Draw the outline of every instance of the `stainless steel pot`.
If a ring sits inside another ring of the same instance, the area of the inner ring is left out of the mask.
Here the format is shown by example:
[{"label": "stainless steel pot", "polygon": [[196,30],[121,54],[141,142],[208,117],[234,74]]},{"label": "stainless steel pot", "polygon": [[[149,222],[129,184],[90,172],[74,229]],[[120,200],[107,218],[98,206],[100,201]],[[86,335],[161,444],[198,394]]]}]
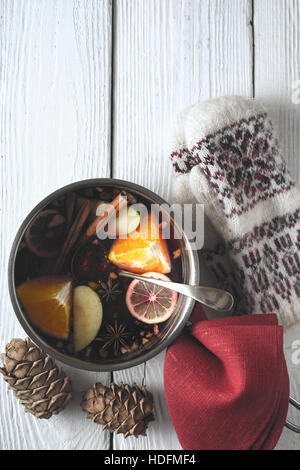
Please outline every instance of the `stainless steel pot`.
[{"label": "stainless steel pot", "polygon": [[[15,266],[19,245],[27,228],[35,216],[50,203],[70,191],[76,191],[93,187],[113,187],[129,191],[152,203],[160,205],[167,202],[154,193],[143,187],[130,182],[114,179],[91,179],[74,183],[57,190],[39,203],[26,218],[19,229],[13,243],[10,255],[8,274],[10,296],[17,318],[30,338],[45,351],[57,360],[79,369],[94,371],[114,371],[136,366],[154,357],[175,340],[187,322],[195,304],[193,299],[180,295],[178,301],[176,310],[168,322],[162,333],[158,335],[154,344],[142,351],[137,351],[126,355],[122,358],[92,362],[88,360],[79,359],[71,355],[65,354],[51,346],[46,341],[32,326],[27,319],[17,298],[15,280]],[[199,284],[199,265],[197,252],[192,250],[190,243],[183,232],[182,237],[178,240],[181,251],[183,282],[193,285]],[[175,222],[171,219],[175,231],[182,232],[181,227],[176,226]]]}]

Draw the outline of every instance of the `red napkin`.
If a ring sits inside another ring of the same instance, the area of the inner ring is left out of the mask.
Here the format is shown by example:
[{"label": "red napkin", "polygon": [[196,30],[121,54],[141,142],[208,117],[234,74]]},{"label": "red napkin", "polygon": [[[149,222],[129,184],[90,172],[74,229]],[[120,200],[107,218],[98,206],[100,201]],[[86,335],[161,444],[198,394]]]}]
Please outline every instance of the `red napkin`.
[{"label": "red napkin", "polygon": [[278,324],[276,315],[271,314],[251,315],[236,317],[228,317],[216,320],[207,320],[199,303],[191,316],[192,325],[188,331],[183,332],[180,336],[168,349],[166,356],[164,374],[166,398],[171,418],[183,449],[188,450],[206,449],[227,450],[273,449],[281,434],[286,418],[289,400],[289,381],[283,349],[283,329]]}]

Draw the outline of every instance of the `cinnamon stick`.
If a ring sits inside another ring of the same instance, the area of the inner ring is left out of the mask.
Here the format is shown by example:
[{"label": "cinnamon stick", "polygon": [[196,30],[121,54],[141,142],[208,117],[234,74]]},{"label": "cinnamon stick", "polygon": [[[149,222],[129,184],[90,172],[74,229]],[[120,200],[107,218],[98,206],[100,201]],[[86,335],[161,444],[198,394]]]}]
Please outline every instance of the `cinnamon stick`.
[{"label": "cinnamon stick", "polygon": [[75,205],[76,200],[76,196],[74,192],[71,192],[67,194],[66,199],[66,216],[68,227],[71,227],[72,221]]},{"label": "cinnamon stick", "polygon": [[84,202],[77,214],[73,223],[70,229],[57,261],[54,271],[55,274],[59,274],[64,265],[67,258],[70,252],[80,235],[83,227],[88,217],[91,210],[92,205],[89,200]]},{"label": "cinnamon stick", "polygon": [[97,231],[101,231],[108,223],[112,217],[116,216],[121,209],[127,205],[127,198],[122,192],[117,195],[101,215],[95,218],[95,219],[88,228],[85,233],[84,239],[97,235]]}]

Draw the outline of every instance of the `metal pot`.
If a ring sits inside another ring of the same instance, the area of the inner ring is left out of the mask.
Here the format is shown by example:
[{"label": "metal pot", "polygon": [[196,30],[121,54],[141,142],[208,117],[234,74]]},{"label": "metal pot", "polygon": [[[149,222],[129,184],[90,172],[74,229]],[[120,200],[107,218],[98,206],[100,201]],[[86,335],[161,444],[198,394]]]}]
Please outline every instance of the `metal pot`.
[{"label": "metal pot", "polygon": [[[91,179],[74,183],[57,190],[39,203],[26,218],[19,229],[13,243],[9,260],[8,276],[10,297],[16,314],[19,321],[30,338],[46,352],[56,359],[73,367],[93,371],[114,371],[136,366],[154,357],[175,340],[187,322],[195,304],[193,299],[180,295],[178,299],[176,310],[161,333],[156,338],[156,342],[147,349],[127,354],[122,357],[96,362],[80,359],[74,356],[63,353],[47,343],[45,339],[34,329],[27,319],[17,298],[15,280],[15,264],[19,246],[27,228],[36,215],[50,203],[70,191],[76,191],[94,187],[114,187],[123,190],[127,190],[149,202],[160,205],[167,202],[154,193],[143,187],[130,182],[114,179]],[[181,251],[183,282],[193,285],[199,284],[199,265],[197,252],[193,251],[186,235],[182,232],[182,237],[178,241]],[[171,219],[175,231],[183,232],[181,228],[176,226],[174,220]]]}]

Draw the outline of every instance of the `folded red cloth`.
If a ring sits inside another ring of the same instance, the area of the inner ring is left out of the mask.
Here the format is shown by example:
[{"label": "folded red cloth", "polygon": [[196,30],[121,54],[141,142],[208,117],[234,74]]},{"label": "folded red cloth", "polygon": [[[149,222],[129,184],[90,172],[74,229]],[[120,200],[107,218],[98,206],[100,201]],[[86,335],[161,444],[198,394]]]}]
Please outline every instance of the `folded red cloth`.
[{"label": "folded red cloth", "polygon": [[166,398],[171,418],[183,449],[188,450],[206,449],[224,450],[273,449],[281,434],[286,418],[289,400],[289,381],[283,349],[283,329],[278,324],[276,315],[271,314],[251,315],[236,317],[229,317],[216,320],[207,320],[199,303],[191,316],[192,325],[188,331],[184,331],[180,336],[168,349],[165,360],[164,378]]}]

